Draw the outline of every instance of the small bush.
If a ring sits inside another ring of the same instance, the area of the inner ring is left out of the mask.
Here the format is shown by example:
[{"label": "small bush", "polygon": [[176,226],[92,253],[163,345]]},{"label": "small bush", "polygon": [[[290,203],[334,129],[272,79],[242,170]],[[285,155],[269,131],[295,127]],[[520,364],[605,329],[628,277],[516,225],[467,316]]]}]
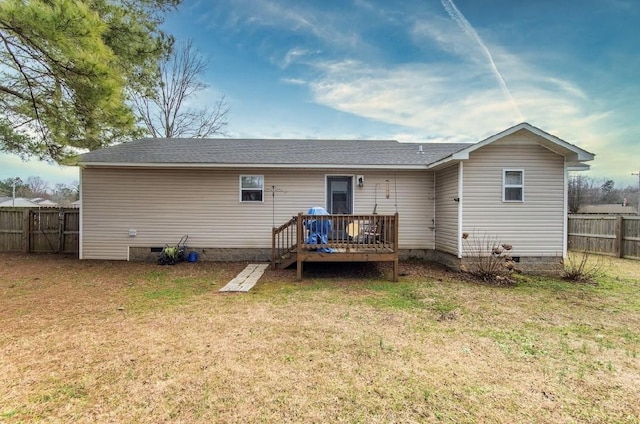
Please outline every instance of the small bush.
[{"label": "small bush", "polygon": [[468,233],[463,233],[465,255],[468,259],[467,266],[463,267],[463,271],[467,272],[479,279],[486,282],[502,284],[509,284],[513,283],[511,276],[516,269],[516,264],[511,257],[512,245],[500,242],[497,237],[485,234],[481,236],[473,235],[470,239]]},{"label": "small bush", "polygon": [[595,283],[597,278],[604,274],[608,265],[604,257],[599,255],[592,255],[586,248],[584,251],[576,252],[572,252],[568,254],[564,261],[564,266],[563,279],[570,281],[584,283]]}]

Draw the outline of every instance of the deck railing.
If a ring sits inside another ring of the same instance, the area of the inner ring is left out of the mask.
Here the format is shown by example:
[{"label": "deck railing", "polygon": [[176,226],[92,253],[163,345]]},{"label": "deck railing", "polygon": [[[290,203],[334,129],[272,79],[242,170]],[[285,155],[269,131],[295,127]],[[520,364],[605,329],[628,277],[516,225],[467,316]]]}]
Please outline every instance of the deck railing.
[{"label": "deck railing", "polygon": [[276,265],[284,258],[292,254],[297,249],[297,217],[295,216],[279,227],[274,227],[272,230],[272,259],[271,264],[273,269],[275,269]]},{"label": "deck railing", "polygon": [[300,249],[307,251],[336,251],[342,253],[382,252],[387,253],[397,253],[398,249],[398,215],[359,214],[355,215],[312,215],[300,213],[281,226],[273,229],[272,234],[272,266],[275,267],[277,263],[284,262]]},{"label": "deck railing", "polygon": [[338,249],[342,252],[347,252],[367,250],[376,250],[397,251],[397,215],[310,215],[300,213],[297,218],[297,244],[302,249],[315,249],[319,248]]}]

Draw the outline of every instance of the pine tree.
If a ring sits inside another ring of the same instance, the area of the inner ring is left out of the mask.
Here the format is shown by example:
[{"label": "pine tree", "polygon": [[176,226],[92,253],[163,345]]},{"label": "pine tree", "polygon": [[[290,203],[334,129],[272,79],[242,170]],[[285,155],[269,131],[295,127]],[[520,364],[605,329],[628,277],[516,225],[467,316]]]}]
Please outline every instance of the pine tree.
[{"label": "pine tree", "polygon": [[0,149],[27,157],[31,156],[63,163],[72,159],[79,149],[95,149],[136,136],[138,132],[133,114],[126,101],[128,93],[154,90],[157,79],[157,62],[170,51],[173,40],[159,29],[163,13],[178,5],[179,0],[44,0],[1,0],[0,5]]}]

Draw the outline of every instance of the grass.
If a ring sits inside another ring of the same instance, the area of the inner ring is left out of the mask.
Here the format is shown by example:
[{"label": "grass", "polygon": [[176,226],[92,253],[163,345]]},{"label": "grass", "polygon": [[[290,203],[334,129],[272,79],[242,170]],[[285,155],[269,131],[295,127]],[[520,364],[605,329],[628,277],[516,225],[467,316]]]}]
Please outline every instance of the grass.
[{"label": "grass", "polygon": [[244,264],[184,263],[169,268],[148,264],[76,260],[50,256],[0,255],[0,422],[319,422],[445,422],[640,423],[639,403],[640,367],[640,262],[616,259],[594,286],[545,277],[518,276],[513,287],[497,287],[460,280],[458,275],[421,262],[401,263],[401,280],[390,284],[376,267],[305,268],[305,281],[295,282],[295,271],[268,271],[256,287],[246,294],[221,294],[217,291],[243,268]]}]

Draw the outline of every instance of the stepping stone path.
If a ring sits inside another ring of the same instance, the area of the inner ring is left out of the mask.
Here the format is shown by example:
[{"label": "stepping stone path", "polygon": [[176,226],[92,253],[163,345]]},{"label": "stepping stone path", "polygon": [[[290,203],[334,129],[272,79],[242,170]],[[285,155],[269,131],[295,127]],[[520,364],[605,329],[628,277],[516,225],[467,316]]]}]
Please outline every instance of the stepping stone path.
[{"label": "stepping stone path", "polygon": [[221,292],[248,292],[257,282],[269,265],[270,264],[250,264],[233,279],[229,283],[219,290]]}]

